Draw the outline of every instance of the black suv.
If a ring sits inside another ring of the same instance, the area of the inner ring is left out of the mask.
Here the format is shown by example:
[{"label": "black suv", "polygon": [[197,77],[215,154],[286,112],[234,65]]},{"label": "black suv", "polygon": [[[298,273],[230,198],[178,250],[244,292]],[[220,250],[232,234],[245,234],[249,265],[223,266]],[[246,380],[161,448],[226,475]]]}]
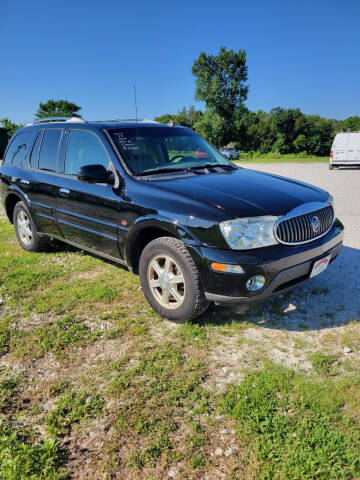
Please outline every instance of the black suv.
[{"label": "black suv", "polygon": [[0,192],[7,216],[14,225],[18,241],[25,250],[36,251],[44,247],[50,238],[58,239],[123,265],[139,275],[143,291],[151,306],[162,315],[175,321],[186,321],[199,315],[211,303],[257,302],[278,294],[323,271],[338,254],[342,246],[343,226],[335,217],[331,196],[319,188],[293,180],[235,166],[206,141],[189,129],[142,121],[86,122],[81,119],[62,119],[40,120],[18,130],[9,143],[0,170]]}]

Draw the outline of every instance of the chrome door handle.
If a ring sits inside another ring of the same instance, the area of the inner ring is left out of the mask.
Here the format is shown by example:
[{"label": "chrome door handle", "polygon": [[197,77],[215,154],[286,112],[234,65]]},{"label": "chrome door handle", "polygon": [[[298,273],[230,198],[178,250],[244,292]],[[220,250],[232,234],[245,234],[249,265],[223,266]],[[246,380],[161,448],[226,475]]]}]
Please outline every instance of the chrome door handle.
[{"label": "chrome door handle", "polygon": [[70,190],[65,188],[60,188],[59,191],[60,195],[66,196],[70,194]]},{"label": "chrome door handle", "polygon": [[20,183],[24,185],[29,185],[30,183],[28,180],[22,179],[21,178]]}]

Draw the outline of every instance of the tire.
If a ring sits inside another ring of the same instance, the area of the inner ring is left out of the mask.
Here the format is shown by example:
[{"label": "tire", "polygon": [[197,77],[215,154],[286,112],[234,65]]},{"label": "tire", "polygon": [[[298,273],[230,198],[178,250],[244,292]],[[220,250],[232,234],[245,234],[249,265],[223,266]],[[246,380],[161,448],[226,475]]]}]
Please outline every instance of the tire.
[{"label": "tire", "polygon": [[171,237],[161,237],[150,242],[144,249],[140,258],[139,273],[142,289],[147,300],[154,310],[170,320],[180,323],[189,321],[197,317],[206,310],[209,304],[205,297],[200,281],[198,270],[190,254],[182,241]]},{"label": "tire", "polygon": [[330,164],[329,165],[329,170],[333,170],[334,169],[334,165]]},{"label": "tire", "polygon": [[32,252],[42,251],[48,244],[48,239],[44,237],[40,237],[35,223],[26,205],[23,201],[19,201],[15,206],[13,214],[13,222],[16,235],[19,243],[24,250]]}]

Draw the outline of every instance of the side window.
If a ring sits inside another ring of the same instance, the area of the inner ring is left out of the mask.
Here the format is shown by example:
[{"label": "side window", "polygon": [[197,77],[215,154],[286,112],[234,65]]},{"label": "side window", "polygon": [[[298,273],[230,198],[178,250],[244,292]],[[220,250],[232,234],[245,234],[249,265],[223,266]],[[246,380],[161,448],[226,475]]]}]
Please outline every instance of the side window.
[{"label": "side window", "polygon": [[72,130],[69,135],[65,161],[65,174],[70,175],[76,175],[79,168],[86,165],[96,165],[98,164],[102,165],[107,169],[109,169],[110,160],[101,142],[97,136],[90,131],[80,130]]},{"label": "side window", "polygon": [[28,146],[32,135],[32,131],[26,131],[20,133],[13,138],[6,153],[5,159],[4,163],[9,165],[11,164],[14,166],[20,167],[23,166],[26,152]]},{"label": "side window", "polygon": [[44,170],[56,172],[58,149],[62,131],[61,129],[45,129],[41,147],[38,165],[38,168]]},{"label": "side window", "polygon": [[38,166],[38,160],[39,152],[43,134],[43,130],[41,130],[38,134],[36,138],[36,140],[32,149],[31,155],[30,158],[30,164],[33,168],[37,168]]}]

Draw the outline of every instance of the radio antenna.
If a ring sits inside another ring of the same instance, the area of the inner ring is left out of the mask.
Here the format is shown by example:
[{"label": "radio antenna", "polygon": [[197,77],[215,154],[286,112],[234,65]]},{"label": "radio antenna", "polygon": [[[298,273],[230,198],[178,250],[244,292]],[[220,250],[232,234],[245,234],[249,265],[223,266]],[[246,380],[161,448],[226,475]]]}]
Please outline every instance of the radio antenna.
[{"label": "radio antenna", "polygon": [[137,103],[136,86],[135,81],[134,83],[134,96],[135,110],[135,114],[136,122],[138,122],[138,114]]}]

